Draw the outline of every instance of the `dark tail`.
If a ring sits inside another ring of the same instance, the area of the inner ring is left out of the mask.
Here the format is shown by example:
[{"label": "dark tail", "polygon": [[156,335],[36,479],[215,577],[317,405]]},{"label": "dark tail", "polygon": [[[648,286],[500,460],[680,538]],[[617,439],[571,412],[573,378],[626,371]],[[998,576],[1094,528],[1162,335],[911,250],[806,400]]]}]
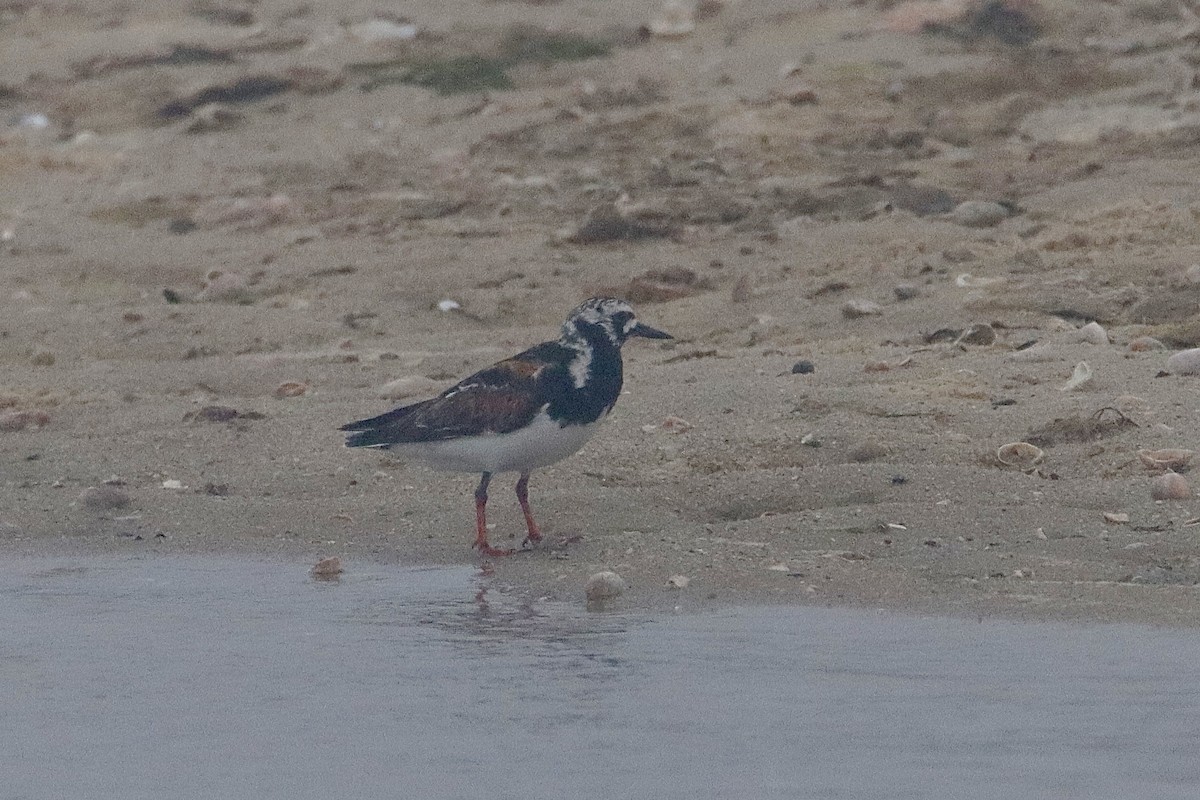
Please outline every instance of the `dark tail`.
[{"label": "dark tail", "polygon": [[348,423],[338,429],[342,431],[357,432],[347,438],[346,447],[363,447],[384,446],[395,442],[388,429],[391,425],[409,415],[416,408],[422,404],[417,404],[398,408],[377,416]]}]

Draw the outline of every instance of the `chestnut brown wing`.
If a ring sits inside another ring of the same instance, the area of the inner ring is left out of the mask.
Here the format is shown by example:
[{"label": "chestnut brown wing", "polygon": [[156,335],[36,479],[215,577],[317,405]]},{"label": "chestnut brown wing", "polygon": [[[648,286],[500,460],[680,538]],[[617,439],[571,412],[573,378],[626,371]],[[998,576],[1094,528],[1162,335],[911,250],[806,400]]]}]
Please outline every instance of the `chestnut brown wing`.
[{"label": "chestnut brown wing", "polygon": [[378,416],[343,426],[342,430],[355,431],[346,444],[352,447],[384,447],[394,444],[439,441],[462,437],[506,433],[527,425],[546,404],[545,391],[546,373],[553,365],[525,358],[523,354],[498,363],[465,379],[433,399],[397,409]]}]

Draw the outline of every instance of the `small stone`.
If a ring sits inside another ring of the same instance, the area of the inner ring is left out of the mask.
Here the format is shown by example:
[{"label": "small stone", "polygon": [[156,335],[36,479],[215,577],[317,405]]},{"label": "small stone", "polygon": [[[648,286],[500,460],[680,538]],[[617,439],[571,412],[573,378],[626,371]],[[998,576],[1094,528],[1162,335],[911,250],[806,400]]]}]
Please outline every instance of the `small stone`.
[{"label": "small stone", "polygon": [[981,228],[994,226],[1009,217],[1009,210],[1001,204],[987,201],[978,201],[970,200],[960,203],[949,215],[950,220],[962,226]]},{"label": "small stone", "polygon": [[603,571],[592,575],[587,581],[584,588],[586,597],[589,604],[602,603],[620,596],[627,588],[624,579],[614,571]]},{"label": "small stone", "polygon": [[896,298],[902,301],[914,299],[920,295],[920,289],[916,284],[904,283],[896,285],[892,290]]},{"label": "small stone", "polygon": [[344,570],[341,559],[337,555],[320,559],[311,569],[310,573],[314,578],[321,579],[327,579],[334,578],[344,572]]},{"label": "small stone", "polygon": [[686,576],[680,574],[671,576],[667,581],[668,588],[681,589],[687,588],[691,580]]},{"label": "small stone", "polygon": [[1126,524],[1130,522],[1130,517],[1128,513],[1107,512],[1103,512],[1103,517],[1106,523],[1113,524]]},{"label": "small stone", "polygon": [[878,304],[869,300],[859,299],[852,299],[843,305],[841,310],[844,317],[851,319],[883,314],[883,308]]},{"label": "small stone", "polygon": [[812,374],[815,370],[815,366],[813,362],[806,360],[801,360],[792,365],[791,374]]},{"label": "small stone", "polygon": [[1200,374],[1200,348],[1193,348],[1174,353],[1167,359],[1166,368],[1169,372],[1179,375],[1193,375]]},{"label": "small stone", "polygon": [[17,432],[30,428],[39,429],[50,423],[50,416],[47,412],[38,410],[30,411],[14,411],[0,412],[0,432]]},{"label": "small stone", "polygon": [[1173,472],[1168,472],[1155,478],[1151,484],[1151,495],[1154,500],[1181,500],[1191,497],[1190,485],[1183,476]]},{"label": "small stone", "polygon": [[162,489],[178,491],[186,488],[182,482],[177,479],[167,479],[162,482]]},{"label": "small stone", "polygon": [[1093,320],[1078,330],[1078,336],[1080,341],[1088,344],[1105,345],[1110,344],[1109,336],[1105,328]]},{"label": "small stone", "polygon": [[52,366],[56,360],[55,353],[48,351],[38,351],[31,356],[30,363],[34,366]]},{"label": "small stone", "polygon": [[126,508],[131,504],[131,497],[122,490],[113,486],[103,485],[85,488],[79,496],[79,500],[86,508],[96,511],[102,511]]},{"label": "small stone", "polygon": [[274,391],[274,397],[281,399],[302,396],[307,390],[307,385],[301,382],[289,381],[280,384]]},{"label": "small stone", "polygon": [[1166,345],[1158,339],[1148,336],[1142,336],[1134,339],[1129,343],[1128,348],[1129,352],[1145,352],[1166,349]]},{"label": "small stone", "polygon": [[437,304],[438,311],[445,313],[461,310],[461,304],[452,299],[442,299]]}]

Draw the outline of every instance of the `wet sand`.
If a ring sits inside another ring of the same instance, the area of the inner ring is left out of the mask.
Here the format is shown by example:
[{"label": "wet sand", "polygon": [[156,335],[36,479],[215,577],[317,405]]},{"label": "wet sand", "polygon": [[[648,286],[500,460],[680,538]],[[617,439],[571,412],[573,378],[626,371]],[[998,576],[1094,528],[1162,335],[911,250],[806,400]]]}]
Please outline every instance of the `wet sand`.
[{"label": "wet sand", "polygon": [[[0,553],[269,552],[402,564],[471,564],[472,477],[443,475],[342,448],[337,425],[435,392],[468,372],[553,335],[567,310],[592,293],[622,293],[677,341],[626,348],[627,391],[608,424],[580,454],[534,476],[530,495],[551,545],[492,565],[496,579],[533,596],[578,600],[588,574],[614,568],[631,584],[624,603],[649,608],[760,603],[848,604],[1034,618],[1200,624],[1200,512],[1194,499],[1156,501],[1138,450],[1195,447],[1197,377],[1165,373],[1168,353],[1200,341],[1200,243],[1197,236],[1200,122],[1189,25],[1174,3],[1028,3],[1031,39],[970,14],[912,34],[883,2],[703,4],[691,33],[669,39],[636,30],[658,8],[637,3],[481,3],[453,16],[438,3],[411,3],[408,21],[381,21],[373,4],[28,3],[6,10],[0,30],[0,270]],[[523,534],[507,475],[492,483],[494,541]],[[1027,471],[998,462],[996,448],[1026,440],[1045,452]],[[1090,365],[1090,383],[1064,391],[1079,362]],[[1140,336],[1154,336],[1167,350],[1129,351]],[[469,78],[495,84],[443,95]],[[662,427],[670,415],[692,425],[682,434]]]}]

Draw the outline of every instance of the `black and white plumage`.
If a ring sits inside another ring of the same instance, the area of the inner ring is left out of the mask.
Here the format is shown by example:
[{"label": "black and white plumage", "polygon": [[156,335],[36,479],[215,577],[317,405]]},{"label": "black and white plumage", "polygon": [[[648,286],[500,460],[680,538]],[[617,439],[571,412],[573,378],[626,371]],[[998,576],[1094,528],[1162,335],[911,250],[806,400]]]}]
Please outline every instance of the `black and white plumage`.
[{"label": "black and white plumage", "polygon": [[640,323],[628,303],[618,299],[599,297],[584,302],[569,314],[557,341],[545,342],[469,376],[435,398],[342,426],[348,432],[347,446],[381,448],[440,470],[476,472],[483,476],[476,492],[477,534],[475,545],[485,555],[507,555],[514,551],[495,549],[487,543],[485,513],[488,483],[495,472],[520,472],[516,492],[527,524],[529,544],[542,538],[528,507],[527,488],[530,471],[563,459],[582,448],[614,406],[623,386],[622,346],[631,336],[667,340],[671,335]]}]

